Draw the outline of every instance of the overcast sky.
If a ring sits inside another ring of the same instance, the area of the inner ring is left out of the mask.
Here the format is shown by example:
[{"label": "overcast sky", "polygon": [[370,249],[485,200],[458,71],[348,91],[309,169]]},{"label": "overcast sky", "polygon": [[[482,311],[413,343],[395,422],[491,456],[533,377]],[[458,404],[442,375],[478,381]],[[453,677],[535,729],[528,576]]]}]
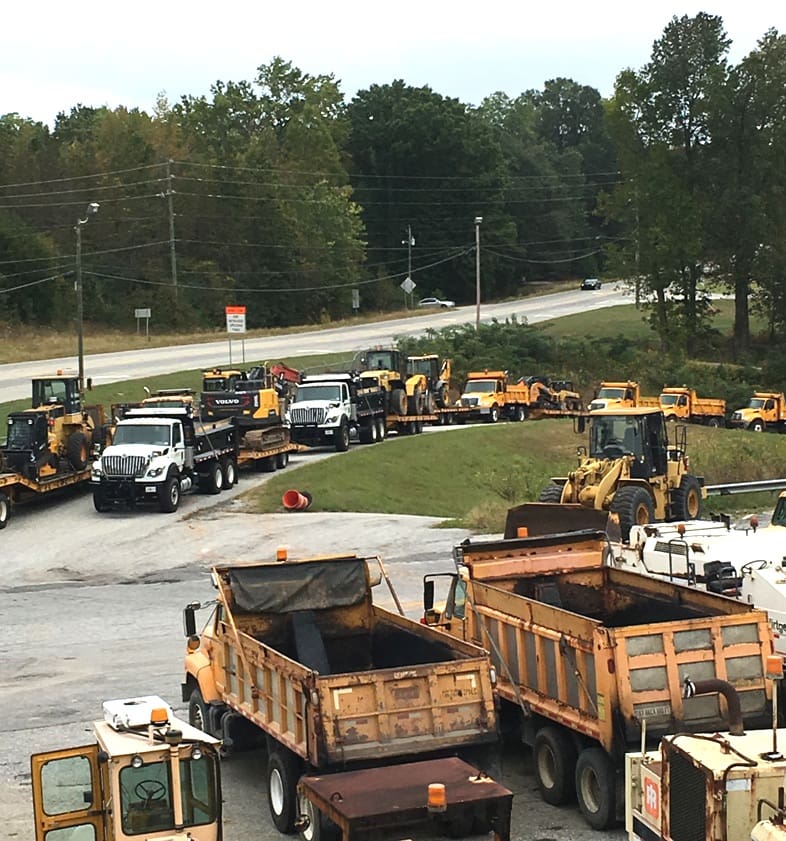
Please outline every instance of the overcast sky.
[{"label": "overcast sky", "polygon": [[358,90],[399,79],[475,105],[495,90],[514,96],[528,89],[541,89],[546,80],[561,76],[597,88],[604,97],[611,94],[617,73],[626,67],[639,68],[649,60],[652,45],[673,15],[720,14],[732,43],[731,61],[735,62],[751,51],[768,27],[786,34],[786,4],[781,0],[715,0],[696,3],[685,0],[522,0],[471,2],[467,0],[398,0],[388,3],[352,0],[277,2],[273,0],[171,2],[98,0],[5,0],[2,13],[3,43],[0,52],[0,115],[12,112],[53,125],[56,114],[79,105],[137,108],[151,113],[159,92],[175,103],[182,95],[207,95],[212,82],[253,80],[256,68],[278,55],[309,74],[334,74],[348,101]]}]

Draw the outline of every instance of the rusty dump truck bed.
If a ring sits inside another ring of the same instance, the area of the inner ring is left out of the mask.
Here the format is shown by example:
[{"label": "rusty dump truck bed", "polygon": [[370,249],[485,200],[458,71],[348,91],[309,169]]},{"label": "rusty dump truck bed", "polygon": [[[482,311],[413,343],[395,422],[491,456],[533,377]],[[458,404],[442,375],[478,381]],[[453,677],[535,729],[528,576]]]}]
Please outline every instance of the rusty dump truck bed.
[{"label": "rusty dump truck bed", "polygon": [[319,770],[362,761],[417,756],[497,741],[497,734],[490,664],[484,651],[372,604],[368,563],[363,557],[345,557],[215,568],[220,605],[212,634],[217,638],[211,665],[216,698],[235,709]]},{"label": "rusty dump truck bed", "polygon": [[[743,603],[692,588],[604,566],[605,535],[589,532],[462,545],[457,555],[468,590],[464,638],[488,647],[499,673],[499,693],[507,700],[596,740],[616,758],[641,738],[641,719],[646,718],[650,740],[678,730],[710,730],[724,726],[725,707],[717,694],[683,699],[683,682],[717,678],[729,682],[738,690],[747,727],[766,726],[771,719],[771,688],[764,678],[766,657],[773,647],[766,614]],[[460,633],[452,623],[449,632]]]}]

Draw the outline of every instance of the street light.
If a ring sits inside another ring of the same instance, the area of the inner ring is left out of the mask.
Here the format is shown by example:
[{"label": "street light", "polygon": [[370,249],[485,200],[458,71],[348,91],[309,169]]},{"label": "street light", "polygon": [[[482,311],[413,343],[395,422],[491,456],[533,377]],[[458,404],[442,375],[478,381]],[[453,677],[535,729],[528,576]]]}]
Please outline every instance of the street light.
[{"label": "street light", "polygon": [[483,216],[476,216],[474,220],[475,228],[476,273],[476,330],[479,330],[480,316],[480,304],[481,296],[480,273],[480,226],[483,220]]},{"label": "street light", "polygon": [[78,374],[80,394],[84,394],[84,362],[83,339],[83,293],[81,247],[81,227],[86,224],[91,216],[96,214],[99,209],[99,204],[95,202],[90,202],[87,207],[84,219],[78,219],[75,227],[76,237],[76,281],[77,303],[78,349]]}]

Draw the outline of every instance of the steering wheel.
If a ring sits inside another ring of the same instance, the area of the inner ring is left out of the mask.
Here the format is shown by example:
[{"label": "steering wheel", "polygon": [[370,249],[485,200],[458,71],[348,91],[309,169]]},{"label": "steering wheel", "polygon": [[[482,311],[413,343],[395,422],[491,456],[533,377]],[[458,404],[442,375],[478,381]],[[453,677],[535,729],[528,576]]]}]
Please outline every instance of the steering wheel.
[{"label": "steering wheel", "polygon": [[741,566],[740,570],[740,574],[744,574],[749,571],[754,570],[760,570],[768,566],[769,562],[763,559],[758,559],[756,560],[748,561]]},{"label": "steering wheel", "polygon": [[612,458],[622,457],[624,454],[623,443],[618,439],[610,439],[604,447],[602,451],[604,456]]},{"label": "steering wheel", "polygon": [[134,791],[137,796],[149,803],[161,800],[166,796],[167,791],[166,786],[161,782],[156,780],[144,779],[135,785]]}]

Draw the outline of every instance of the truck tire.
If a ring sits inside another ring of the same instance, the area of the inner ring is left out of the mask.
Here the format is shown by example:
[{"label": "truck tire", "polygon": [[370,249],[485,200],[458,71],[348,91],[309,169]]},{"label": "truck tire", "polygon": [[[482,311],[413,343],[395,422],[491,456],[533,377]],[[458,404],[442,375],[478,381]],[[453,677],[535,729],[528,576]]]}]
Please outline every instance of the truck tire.
[{"label": "truck tire", "polygon": [[338,452],[345,452],[349,449],[350,437],[349,426],[346,419],[342,419],[339,429],[338,428],[335,443],[335,450]]},{"label": "truck tire", "polygon": [[93,502],[95,511],[99,513],[104,513],[110,510],[110,505],[107,500],[104,490],[100,487],[93,488]]},{"label": "truck tire", "polygon": [[361,444],[369,444],[375,442],[377,435],[377,431],[375,421],[373,418],[367,418],[360,424],[358,431],[358,439]]},{"label": "truck tire", "polygon": [[419,387],[415,387],[413,394],[407,398],[407,414],[411,416],[421,415],[423,412],[423,396]]},{"label": "truck tire", "polygon": [[302,841],[335,841],[341,837],[339,826],[322,812],[304,795],[298,794],[298,815],[307,817],[308,821],[307,825],[299,831],[299,835]]},{"label": "truck tire", "polygon": [[614,768],[610,759],[601,747],[591,747],[583,750],[579,755],[576,765],[575,784],[579,808],[588,824],[595,830],[607,830],[616,824],[616,777]]},{"label": "truck tire", "polygon": [[757,418],[750,423],[749,428],[752,431],[757,432],[761,432],[765,431],[766,427],[765,422],[762,420]]},{"label": "truck tire", "polygon": [[563,487],[555,483],[551,483],[542,489],[538,499],[539,502],[552,503],[560,503],[562,497]]},{"label": "truck tire", "polygon": [[292,834],[294,829],[295,816],[297,801],[296,787],[300,774],[299,764],[295,756],[283,747],[278,747],[269,752],[267,767],[267,782],[268,804],[272,820],[277,830],[283,834]]},{"label": "truck tire", "polygon": [[377,438],[379,442],[384,441],[386,437],[387,432],[385,418],[383,417],[377,417],[375,421],[377,428]]},{"label": "truck tire", "polygon": [[233,458],[229,457],[226,457],[221,460],[221,467],[223,475],[223,484],[224,488],[229,489],[233,487],[238,482],[237,466]]},{"label": "truck tire", "polygon": [[699,482],[693,475],[684,475],[681,480],[680,486],[672,491],[670,510],[672,520],[693,520],[700,518],[702,505],[701,490]]},{"label": "truck tire", "polygon": [[389,399],[389,405],[390,413],[395,415],[404,416],[407,414],[407,404],[408,404],[406,392],[403,388],[395,388],[390,392]]},{"label": "truck tire", "polygon": [[499,421],[500,413],[499,407],[497,404],[493,404],[489,412],[488,419],[488,423],[494,424]]},{"label": "truck tire", "polygon": [[622,539],[627,541],[632,525],[643,525],[653,522],[654,516],[653,502],[649,492],[643,488],[635,486],[625,486],[618,489],[614,495],[610,507],[610,511],[617,514],[619,518]]},{"label": "truck tire", "polygon": [[436,404],[438,408],[447,408],[449,398],[448,387],[446,383],[442,383],[438,388],[435,398]]},{"label": "truck tire", "polygon": [[219,461],[215,461],[210,463],[208,468],[208,472],[200,477],[200,487],[203,492],[209,494],[219,494],[223,487],[223,472]]},{"label": "truck tire", "polygon": [[719,428],[724,426],[723,419],[718,417],[709,417],[706,422],[706,426],[713,428]]},{"label": "truck tire", "polygon": [[10,499],[6,493],[0,491],[0,530],[4,529],[7,526],[11,516],[11,504]]},{"label": "truck tire", "polygon": [[569,735],[557,726],[545,726],[538,730],[534,740],[533,758],[536,781],[542,798],[548,804],[558,806],[572,801],[575,797],[575,781],[577,756],[575,747]]},{"label": "truck tire", "polygon": [[427,391],[423,396],[423,414],[433,414],[436,408],[434,395],[431,391]]},{"label": "truck tire", "polygon": [[74,431],[68,438],[66,442],[66,453],[68,461],[74,470],[83,470],[87,465],[89,457],[89,444],[86,435],[80,431]]},{"label": "truck tire", "polygon": [[176,473],[170,473],[163,484],[159,486],[157,491],[159,511],[163,513],[174,513],[177,509],[179,505],[181,491],[179,478]]},{"label": "truck tire", "polygon": [[275,456],[276,464],[276,469],[283,469],[287,467],[289,463],[289,451],[285,451],[280,453]]},{"label": "truck tire", "polygon": [[517,422],[522,422],[526,419],[527,415],[526,409],[522,404],[518,404],[514,407],[513,416],[513,420]]},{"label": "truck tire", "polygon": [[208,708],[199,689],[195,688],[192,692],[189,700],[188,711],[188,720],[190,725],[206,733],[210,733],[208,727],[209,723]]}]

